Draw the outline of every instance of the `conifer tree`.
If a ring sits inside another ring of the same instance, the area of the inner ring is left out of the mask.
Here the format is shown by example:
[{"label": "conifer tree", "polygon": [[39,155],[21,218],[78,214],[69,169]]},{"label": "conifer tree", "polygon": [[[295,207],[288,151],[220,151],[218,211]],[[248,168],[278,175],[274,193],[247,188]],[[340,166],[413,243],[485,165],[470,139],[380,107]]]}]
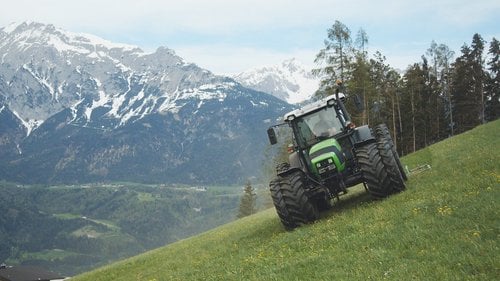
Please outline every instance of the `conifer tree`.
[{"label": "conifer tree", "polygon": [[484,70],[484,66],[483,54],[485,41],[478,33],[474,34],[471,46],[472,46],[471,54],[472,66],[473,70],[472,74],[474,95],[478,105],[479,115],[479,120],[480,124],[485,123],[485,102],[484,87],[486,78],[486,74]]},{"label": "conifer tree", "polygon": [[359,100],[364,108],[360,115],[352,114],[357,112],[356,105],[353,103],[348,103],[347,107],[355,124],[363,125],[364,124],[370,124],[369,106],[369,102],[374,94],[373,86],[370,79],[370,66],[368,58],[368,52],[365,50],[368,43],[368,36],[364,30],[360,29],[357,34],[355,42],[354,56],[354,60],[351,64],[351,76],[348,82],[348,92],[352,94],[358,95]]},{"label": "conifer tree", "polygon": [[254,214],[257,210],[256,209],[256,202],[257,196],[249,180],[245,185],[244,189],[244,193],[240,201],[239,211],[237,217],[240,218]]},{"label": "conifer tree", "polygon": [[327,38],[324,42],[325,47],[316,55],[315,63],[319,64],[323,63],[324,67],[313,70],[313,73],[318,76],[324,78],[321,82],[321,90],[318,91],[319,95],[324,96],[332,94],[336,84],[335,81],[339,79],[343,81],[347,78],[349,66],[352,56],[352,42],[349,28],[338,20],[336,20],[332,27],[327,30]]},{"label": "conifer tree", "polygon": [[403,120],[403,134],[402,136],[403,142],[400,149],[404,154],[414,152],[421,147],[420,140],[420,128],[422,125],[422,113],[419,109],[420,106],[425,83],[425,73],[422,68],[417,62],[407,69],[403,79],[404,85],[402,100],[402,111],[407,113],[402,116]]},{"label": "conifer tree", "polygon": [[456,121],[456,126],[458,133],[469,130],[484,122],[485,105],[484,86],[486,79],[485,71],[483,67],[483,60],[482,56],[484,45],[484,40],[476,33],[473,37],[472,47],[465,45],[461,48],[462,55],[456,59],[453,68],[451,89],[452,93],[453,111],[454,118]]},{"label": "conifer tree", "polygon": [[492,121],[498,119],[500,116],[500,57],[500,45],[499,41],[494,37],[490,43],[489,53],[490,59],[487,64],[488,64],[488,69],[489,71],[486,83],[486,102],[485,115],[486,121]]},{"label": "conifer tree", "polygon": [[430,98],[432,108],[430,118],[433,127],[431,131],[432,141],[438,141],[449,134],[453,135],[453,115],[451,109],[451,97],[449,89],[450,61],[454,54],[446,44],[438,44],[433,40],[430,47],[427,51],[430,63],[429,78],[432,94]]}]

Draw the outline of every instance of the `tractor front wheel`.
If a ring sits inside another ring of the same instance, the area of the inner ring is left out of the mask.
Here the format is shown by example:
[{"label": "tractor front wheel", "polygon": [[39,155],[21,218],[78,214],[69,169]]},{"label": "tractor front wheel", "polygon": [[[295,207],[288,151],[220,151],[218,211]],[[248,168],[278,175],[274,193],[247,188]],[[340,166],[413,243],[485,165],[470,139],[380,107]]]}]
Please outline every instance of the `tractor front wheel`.
[{"label": "tractor front wheel", "polygon": [[316,205],[313,204],[306,191],[305,177],[302,171],[298,170],[290,173],[284,176],[279,176],[270,182],[270,189],[273,202],[280,220],[287,230],[291,230],[301,225],[316,221],[319,217],[319,212]]}]

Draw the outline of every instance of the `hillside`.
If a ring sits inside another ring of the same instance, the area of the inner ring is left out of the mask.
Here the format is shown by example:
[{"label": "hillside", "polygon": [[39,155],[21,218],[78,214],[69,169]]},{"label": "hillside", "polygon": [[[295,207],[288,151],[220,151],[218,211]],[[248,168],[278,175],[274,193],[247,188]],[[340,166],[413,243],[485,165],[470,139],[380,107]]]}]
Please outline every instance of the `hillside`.
[{"label": "hillside", "polygon": [[409,177],[407,191],[382,201],[370,201],[361,188],[350,193],[318,222],[289,232],[284,230],[273,209],[234,222],[202,234],[99,269],[77,277],[72,280],[311,280],[373,280],[493,280],[500,276],[499,241],[500,230],[498,226],[500,190],[500,142],[500,121],[496,121],[436,144],[403,158],[403,162],[411,168],[424,164],[430,164],[432,169]]}]

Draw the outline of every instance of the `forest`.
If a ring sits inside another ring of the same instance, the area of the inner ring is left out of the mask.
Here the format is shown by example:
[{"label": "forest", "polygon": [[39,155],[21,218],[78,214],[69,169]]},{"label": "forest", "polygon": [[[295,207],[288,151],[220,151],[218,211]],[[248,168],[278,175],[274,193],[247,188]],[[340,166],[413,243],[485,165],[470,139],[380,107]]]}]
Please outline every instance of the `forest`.
[{"label": "forest", "polygon": [[464,43],[459,53],[455,54],[446,44],[432,41],[429,47],[421,57],[421,61],[408,66],[404,71],[398,71],[388,64],[384,55],[378,51],[370,58],[368,52],[368,35],[362,28],[353,37],[349,28],[337,20],[327,31],[328,35],[324,42],[324,48],[320,50],[315,59],[318,67],[312,71],[322,78],[321,86],[316,95],[320,97],[332,94],[337,87],[336,81],[341,79],[347,98],[357,96],[365,109],[356,111],[352,101],[349,105],[353,120],[358,125],[386,123],[390,129],[400,155],[406,155],[436,142],[471,129],[481,124],[498,119],[500,112],[500,93],[499,58],[500,50],[499,41],[493,37],[489,43],[479,34],[474,34],[470,45]]},{"label": "forest", "polygon": [[203,187],[150,185],[134,183],[119,183],[51,186],[39,185],[22,185],[0,181],[0,262],[9,265],[36,265],[69,276],[121,259],[188,237],[234,220],[236,216],[241,190],[233,186],[223,187]]}]

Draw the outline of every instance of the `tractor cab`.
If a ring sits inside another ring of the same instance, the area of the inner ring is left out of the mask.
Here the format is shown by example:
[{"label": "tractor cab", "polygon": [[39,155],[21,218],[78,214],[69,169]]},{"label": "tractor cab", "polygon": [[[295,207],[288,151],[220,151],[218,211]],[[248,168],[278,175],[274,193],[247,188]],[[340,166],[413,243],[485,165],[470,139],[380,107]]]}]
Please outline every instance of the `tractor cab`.
[{"label": "tractor cab", "polygon": [[[328,175],[344,172],[347,152],[343,150],[339,140],[345,141],[348,131],[354,127],[343,105],[342,101],[337,100],[336,96],[331,95],[304,107],[287,113],[284,117],[285,123],[280,125],[288,125],[293,130],[293,152],[290,159],[294,166],[301,167],[306,172],[314,174],[318,180],[328,178]],[[268,132],[269,137],[271,144],[276,143],[276,136],[272,127]],[[339,93],[339,99],[344,99],[344,95]],[[345,147],[352,147],[348,143]]]},{"label": "tractor cab", "polygon": [[[349,128],[353,128],[353,125],[347,112],[342,102],[338,102],[336,96],[331,95],[304,107],[292,111],[284,115],[284,119],[285,123],[280,124],[270,127],[268,131],[268,136],[271,144],[277,144],[277,138],[274,128],[287,124],[291,127],[294,133],[294,137],[297,142],[297,144],[302,150],[314,144],[323,139],[331,137],[344,131]],[[341,93],[337,95],[343,101],[344,95]]]}]

